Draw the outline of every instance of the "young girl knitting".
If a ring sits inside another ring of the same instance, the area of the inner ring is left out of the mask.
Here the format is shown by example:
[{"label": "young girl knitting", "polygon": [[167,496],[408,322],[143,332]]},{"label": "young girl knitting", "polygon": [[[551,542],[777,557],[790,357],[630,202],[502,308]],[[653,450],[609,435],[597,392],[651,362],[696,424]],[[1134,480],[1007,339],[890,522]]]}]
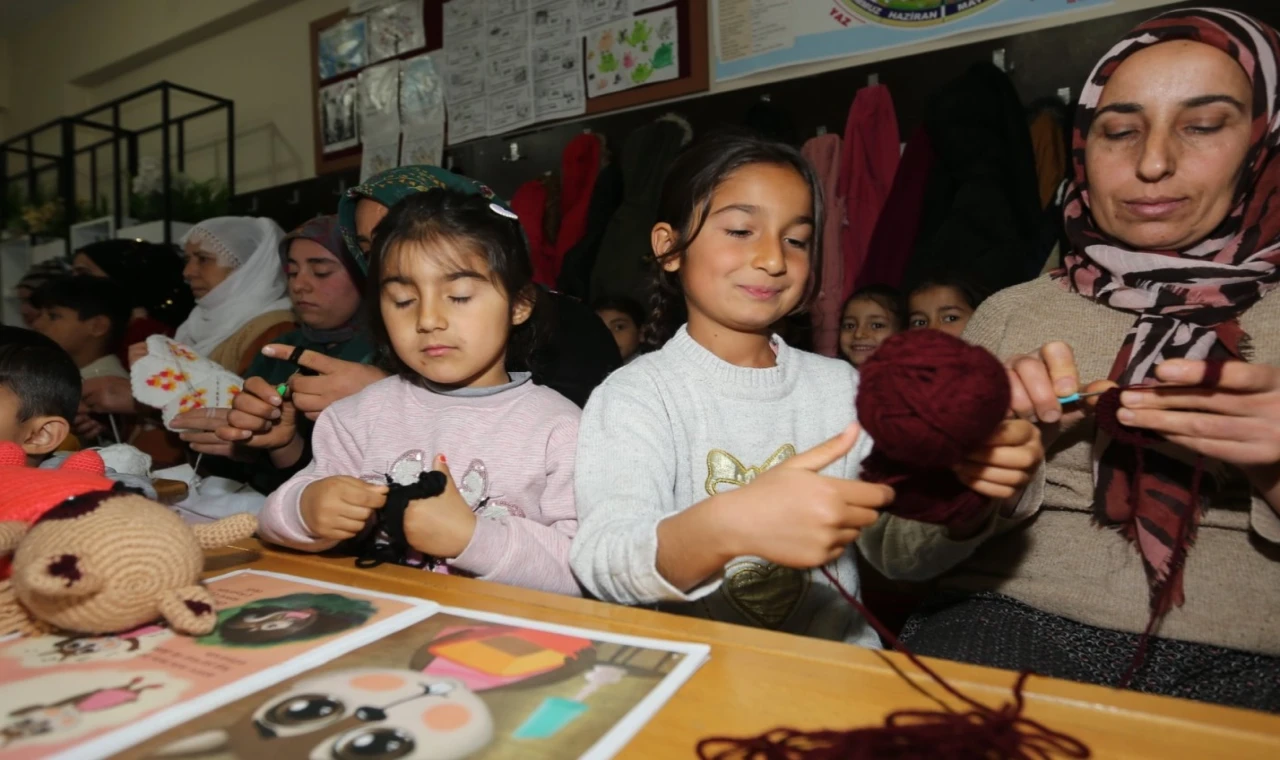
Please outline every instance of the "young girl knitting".
[{"label": "young girl knitting", "polygon": [[580,522],[570,561],[579,580],[595,597],[628,604],[658,604],[672,611],[877,647],[879,639],[819,572],[824,565],[851,594],[859,593],[853,541],[894,497],[890,488],[856,480],[870,443],[853,422],[857,373],[849,363],[795,350],[769,331],[771,326],[806,302],[817,288],[823,207],[813,171],[795,149],[749,136],[719,135],[683,153],[669,171],[651,239],[663,288],[647,337],[657,346],[667,315],[682,302],[688,319],[665,344],[613,373],[593,395],[584,412],[575,471]]},{"label": "young girl knitting", "polygon": [[267,540],[308,551],[321,551],[362,533],[387,502],[389,480],[404,485],[431,469],[446,475],[442,495],[407,502],[402,524],[389,515],[381,527],[402,534],[409,550],[395,560],[499,582],[569,594],[580,593],[568,566],[569,543],[577,527],[573,496],[573,458],[580,410],[556,392],[530,383],[528,373],[506,372],[506,361],[532,348],[532,270],[527,245],[514,214],[498,201],[453,190],[433,189],[398,202],[375,230],[368,279],[371,325],[381,364],[392,376],[332,405],[321,414],[312,435],[314,461],[269,497],[261,515],[261,533]]}]

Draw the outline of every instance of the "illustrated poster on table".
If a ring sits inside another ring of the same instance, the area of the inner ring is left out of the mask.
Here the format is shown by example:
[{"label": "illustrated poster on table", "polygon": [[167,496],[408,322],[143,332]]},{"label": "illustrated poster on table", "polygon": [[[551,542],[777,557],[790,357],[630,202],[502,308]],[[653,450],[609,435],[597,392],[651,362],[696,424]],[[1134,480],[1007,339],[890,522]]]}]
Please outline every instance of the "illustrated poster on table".
[{"label": "illustrated poster on table", "polygon": [[217,628],[208,636],[187,637],[155,624],[114,636],[45,635],[11,640],[0,645],[0,759],[9,760],[53,756],[83,759],[104,757],[215,708],[262,689],[422,619],[438,608],[432,603],[253,571],[242,571],[211,580],[207,585],[218,607]]},{"label": "illustrated poster on table", "polygon": [[614,755],[700,666],[708,652],[707,646],[641,639],[444,607],[431,618],[280,685],[240,701],[153,740],[126,757],[209,759],[216,758],[395,757],[407,760],[499,759],[544,760],[578,757],[603,758]]}]

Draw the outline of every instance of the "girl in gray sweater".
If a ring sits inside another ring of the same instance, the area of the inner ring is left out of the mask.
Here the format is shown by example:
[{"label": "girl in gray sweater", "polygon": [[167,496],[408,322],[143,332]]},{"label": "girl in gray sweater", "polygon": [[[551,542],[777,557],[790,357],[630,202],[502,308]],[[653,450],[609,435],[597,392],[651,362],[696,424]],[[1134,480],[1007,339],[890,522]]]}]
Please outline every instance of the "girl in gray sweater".
[{"label": "girl in gray sweater", "polygon": [[[824,567],[853,595],[859,588],[853,542],[894,497],[891,488],[859,481],[860,464],[872,445],[854,422],[857,372],[849,363],[792,349],[770,328],[816,295],[823,211],[821,193],[812,169],[794,149],[748,136],[720,135],[693,146],[673,166],[664,185],[659,220],[650,237],[659,270],[660,293],[645,337],[653,350],[614,373],[592,394],[581,420],[575,479],[579,529],[571,549],[571,568],[588,591],[601,599],[628,604],[648,604],[684,614],[879,647],[878,637],[828,582]],[[687,319],[668,339],[662,328]]]}]

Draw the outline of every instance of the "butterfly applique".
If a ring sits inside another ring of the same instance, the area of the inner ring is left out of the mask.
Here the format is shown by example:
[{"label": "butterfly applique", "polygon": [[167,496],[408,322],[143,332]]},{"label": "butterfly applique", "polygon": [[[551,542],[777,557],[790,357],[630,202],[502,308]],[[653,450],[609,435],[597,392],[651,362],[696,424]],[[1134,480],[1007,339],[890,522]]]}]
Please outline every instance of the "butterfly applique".
[{"label": "butterfly applique", "polygon": [[731,486],[741,487],[749,484],[759,475],[784,461],[796,455],[796,448],[791,444],[784,444],[759,466],[745,466],[739,459],[725,451],[717,449],[710,450],[707,456],[708,473],[705,488],[708,495],[713,496],[719,492],[722,486]]},{"label": "butterfly applique", "polygon": [[483,461],[477,459],[472,461],[462,476],[454,480],[463,497],[479,517],[498,519],[509,516],[524,518],[525,514],[522,509],[490,493],[490,480],[487,467]]}]

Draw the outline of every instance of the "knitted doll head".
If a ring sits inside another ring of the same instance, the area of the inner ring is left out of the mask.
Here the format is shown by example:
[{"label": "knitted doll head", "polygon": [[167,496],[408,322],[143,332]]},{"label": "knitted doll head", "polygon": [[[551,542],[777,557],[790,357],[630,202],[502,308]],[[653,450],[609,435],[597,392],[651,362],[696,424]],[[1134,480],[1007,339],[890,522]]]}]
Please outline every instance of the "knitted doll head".
[{"label": "knitted doll head", "polygon": [[203,564],[203,550],[253,535],[257,522],[254,516],[242,513],[207,525],[189,526],[168,508],[128,491],[106,490],[79,495],[48,510],[30,527],[21,522],[0,523],[0,551],[13,553],[13,569],[9,589],[0,588],[0,630],[31,632],[55,628],[77,633],[100,634],[127,631],[163,617],[176,632],[201,635],[211,632],[217,621],[213,598],[199,582]]}]

